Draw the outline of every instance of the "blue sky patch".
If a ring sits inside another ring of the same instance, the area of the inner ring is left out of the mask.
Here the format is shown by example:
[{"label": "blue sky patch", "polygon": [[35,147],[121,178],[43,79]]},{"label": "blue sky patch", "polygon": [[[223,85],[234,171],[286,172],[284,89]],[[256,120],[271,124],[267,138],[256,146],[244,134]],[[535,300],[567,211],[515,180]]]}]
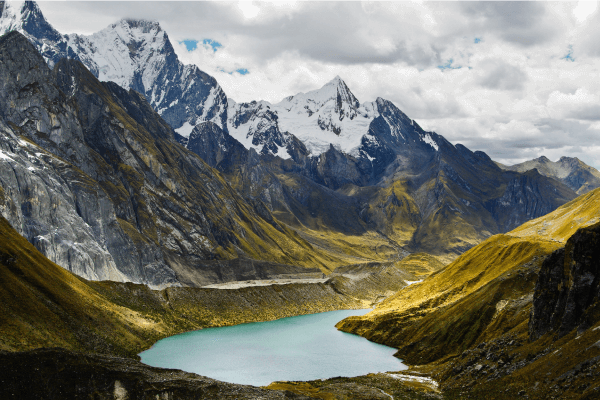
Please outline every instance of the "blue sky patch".
[{"label": "blue sky patch", "polygon": [[572,57],[573,49],[572,45],[569,45],[568,47],[568,51],[567,55],[561,58],[561,59],[565,59],[564,60],[573,62],[576,60]]},{"label": "blue sky patch", "polygon": [[453,59],[449,59],[446,63],[442,65],[439,65],[436,67],[442,70],[451,69],[459,69],[463,67],[459,66],[454,66],[452,65],[453,61]]},{"label": "blue sky patch", "polygon": [[249,71],[245,68],[241,68],[237,69],[234,71],[228,71],[222,68],[218,69],[222,72],[232,75],[234,72],[238,72],[239,74],[244,75],[249,74]]},{"label": "blue sky patch", "polygon": [[222,47],[222,44],[214,40],[210,39],[205,39],[203,40],[203,44],[206,48],[208,46],[212,47],[213,51],[216,52],[218,48]]},{"label": "blue sky patch", "polygon": [[483,40],[480,38],[475,38],[474,41],[475,44],[477,44],[481,42]]},{"label": "blue sky patch", "polygon": [[193,40],[189,39],[188,40],[184,40],[178,43],[182,43],[186,46],[187,50],[188,51],[192,51],[196,49],[198,41],[197,40]]}]

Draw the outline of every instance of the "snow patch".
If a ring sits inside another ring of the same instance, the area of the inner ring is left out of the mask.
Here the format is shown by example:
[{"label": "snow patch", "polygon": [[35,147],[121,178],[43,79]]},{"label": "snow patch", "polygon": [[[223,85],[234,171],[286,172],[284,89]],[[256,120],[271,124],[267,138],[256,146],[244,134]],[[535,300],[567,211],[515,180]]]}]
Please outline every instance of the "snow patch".
[{"label": "snow patch", "polygon": [[387,375],[396,379],[403,381],[415,381],[429,386],[435,389],[439,388],[438,387],[438,383],[434,380],[430,378],[421,376],[402,374],[397,374],[387,373]]},{"label": "snow patch", "polygon": [[361,150],[361,155],[362,155],[368,159],[371,163],[375,160],[375,158],[370,156],[370,155],[363,150]]},{"label": "snow patch", "polygon": [[426,143],[428,144],[437,151],[439,151],[439,147],[438,145],[430,135],[431,134],[427,133],[421,137],[421,140]]},{"label": "snow patch", "polygon": [[287,159],[291,158],[290,154],[288,153],[287,148],[282,146],[278,148],[278,151],[275,155],[283,159]]},{"label": "snow patch", "polygon": [[189,137],[191,133],[194,128],[193,124],[192,126],[187,120],[182,126],[174,130],[177,132],[177,133],[186,138],[190,138]]},{"label": "snow patch", "polygon": [[4,152],[5,151],[0,150],[0,160],[13,161],[14,161],[14,159]]}]

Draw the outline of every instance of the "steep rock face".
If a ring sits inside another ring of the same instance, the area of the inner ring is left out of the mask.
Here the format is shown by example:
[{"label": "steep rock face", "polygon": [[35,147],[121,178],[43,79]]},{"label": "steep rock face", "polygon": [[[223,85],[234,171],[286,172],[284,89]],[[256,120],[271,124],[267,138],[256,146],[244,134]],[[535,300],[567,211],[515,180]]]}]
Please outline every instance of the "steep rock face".
[{"label": "steep rock face", "polygon": [[45,20],[37,4],[32,1],[0,1],[0,34],[4,34],[8,32],[16,30],[24,34],[38,49],[50,67],[52,67],[61,59],[67,57],[79,60],[78,56],[69,45],[68,38],[57,31]]},{"label": "steep rock face", "polygon": [[178,129],[180,134],[187,137],[196,124],[205,121],[213,121],[226,130],[227,110],[227,97],[214,78],[202,71],[194,65],[183,65],[178,58],[167,35],[156,22],[150,21],[124,19],[90,36],[73,34],[63,35],[56,31],[45,19],[36,3],[32,1],[23,2],[1,2],[0,13],[0,35],[15,30],[25,35],[36,47],[51,68],[63,57],[81,61],[100,81],[112,81],[127,89],[133,89],[143,94],[155,110],[174,128]]},{"label": "steep rock face", "polygon": [[[107,238],[112,237],[111,241],[126,251],[128,247],[123,234],[119,235],[118,224],[112,204],[104,191],[79,170],[40,148],[16,137],[11,128],[0,122],[0,149],[2,160],[0,164],[0,185],[3,189],[1,199],[1,212],[19,232],[52,260],[78,275],[96,279],[125,280],[126,276],[117,267],[114,259],[107,247]],[[88,210],[85,214],[79,214],[77,210]]]},{"label": "steep rock face", "polygon": [[580,229],[568,240],[564,248],[556,251],[542,264],[534,295],[532,311],[529,324],[530,339],[534,340],[547,333],[552,332],[558,337],[562,337],[576,328],[580,333],[600,320],[600,223],[589,227]]},{"label": "steep rock face", "polygon": [[506,231],[513,229],[520,225],[525,221],[547,214],[555,209],[562,198],[568,198],[568,192],[564,190],[564,187],[558,187],[547,178],[540,175],[537,170],[532,170],[511,179],[507,184],[504,193],[498,198],[486,204],[486,206],[498,221],[501,230]]},{"label": "steep rock face", "polygon": [[214,168],[221,166],[225,169],[225,164],[233,163],[247,152],[245,148],[237,141],[224,131],[216,124],[211,122],[205,122],[197,125],[192,131],[186,144],[188,149],[198,155],[209,165]]},{"label": "steep rock face", "polygon": [[[119,227],[113,206],[105,192],[82,171],[42,148],[17,136],[22,133],[45,132],[44,141],[58,147],[63,143],[63,132],[69,132],[72,146],[81,150],[83,134],[81,127],[74,116],[73,104],[59,104],[65,101],[64,95],[50,82],[51,75],[43,60],[19,34],[11,34],[0,38],[0,57],[3,61],[0,71],[4,84],[0,89],[0,99],[3,120],[2,125],[2,186],[4,190],[4,202],[3,215],[29,240],[53,261],[78,274],[93,279],[108,279],[123,280],[125,275],[117,266],[107,247],[112,244],[126,253],[134,248],[130,247]],[[157,276],[158,281],[174,282],[174,274],[170,272],[171,278]]]}]

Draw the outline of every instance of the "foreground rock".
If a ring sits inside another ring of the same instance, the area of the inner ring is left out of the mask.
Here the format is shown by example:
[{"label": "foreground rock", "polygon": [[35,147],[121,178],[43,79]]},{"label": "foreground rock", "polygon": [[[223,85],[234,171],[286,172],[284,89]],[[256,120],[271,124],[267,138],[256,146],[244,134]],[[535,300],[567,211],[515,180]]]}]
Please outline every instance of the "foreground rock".
[{"label": "foreground rock", "polygon": [[530,336],[534,340],[549,332],[556,334],[559,338],[567,334],[577,327],[577,333],[582,333],[600,319],[600,223],[578,231],[569,239],[565,247],[553,253],[542,265],[535,291],[532,314],[529,322]]},{"label": "foreground rock", "polygon": [[193,399],[304,399],[310,398],[292,392],[271,390],[249,386],[226,383],[178,370],[170,370],[151,367],[134,360],[103,355],[76,353],[62,349],[41,349],[29,352],[0,352],[0,398],[43,399],[113,399],[117,400],[130,399],[176,399],[180,400]]}]

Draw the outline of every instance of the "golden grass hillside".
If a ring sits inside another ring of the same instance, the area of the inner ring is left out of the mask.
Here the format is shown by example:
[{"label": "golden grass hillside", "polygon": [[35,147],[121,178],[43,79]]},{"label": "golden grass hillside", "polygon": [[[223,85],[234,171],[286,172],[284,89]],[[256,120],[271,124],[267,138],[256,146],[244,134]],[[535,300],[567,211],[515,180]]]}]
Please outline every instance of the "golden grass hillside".
[{"label": "golden grass hillside", "polygon": [[[507,234],[494,236],[466,252],[445,268],[433,274],[420,283],[404,288],[378,305],[374,311],[361,317],[351,317],[337,324],[339,329],[364,336],[371,340],[401,348],[400,354],[410,360],[421,363],[461,351],[486,336],[493,336],[489,331],[499,310],[506,313],[510,310],[505,304],[517,305],[519,299],[532,294],[537,272],[543,258],[564,245],[564,241],[579,228],[593,224],[600,218],[600,188],[564,205],[548,215],[529,222]],[[503,331],[506,326],[497,328]]]}]

